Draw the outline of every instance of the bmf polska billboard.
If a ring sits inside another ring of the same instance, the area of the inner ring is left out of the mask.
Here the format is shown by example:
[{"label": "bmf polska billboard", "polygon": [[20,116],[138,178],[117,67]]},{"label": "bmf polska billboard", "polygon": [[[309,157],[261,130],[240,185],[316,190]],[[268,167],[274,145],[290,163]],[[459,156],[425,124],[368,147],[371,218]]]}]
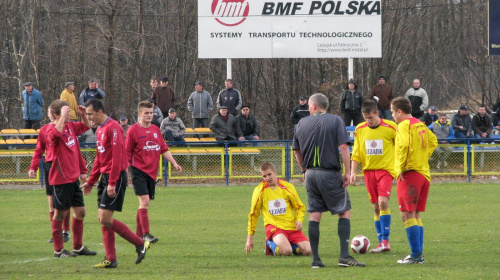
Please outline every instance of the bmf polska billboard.
[{"label": "bmf polska billboard", "polygon": [[381,57],[382,51],[382,41],[381,21],[382,7],[381,0],[369,1],[316,1],[310,0],[292,1],[244,0],[198,0],[198,52],[199,58],[317,58],[350,57],[354,58],[369,57]]}]

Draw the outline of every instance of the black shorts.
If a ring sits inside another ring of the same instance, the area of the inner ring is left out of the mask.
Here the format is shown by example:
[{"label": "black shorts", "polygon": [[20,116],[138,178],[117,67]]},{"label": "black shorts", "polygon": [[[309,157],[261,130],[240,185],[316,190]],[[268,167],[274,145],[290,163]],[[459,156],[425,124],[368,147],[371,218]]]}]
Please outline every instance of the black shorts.
[{"label": "black shorts", "polygon": [[52,162],[45,162],[43,163],[44,173],[44,177],[45,185],[46,195],[51,196],[52,196],[53,192],[53,188],[49,183],[49,175],[50,169],[52,165]]},{"label": "black shorts", "polygon": [[340,171],[324,169],[308,169],[306,173],[305,179],[308,201],[308,212],[324,212],[328,211],[332,214],[341,214],[351,209],[351,203],[347,189],[342,187],[343,181],[342,173]]},{"label": "black shorts", "polygon": [[138,196],[149,195],[149,197],[152,201],[154,199],[156,182],[147,174],[141,170],[130,165],[129,169],[132,182],[135,193]]},{"label": "black shorts", "polygon": [[53,208],[60,210],[66,210],[72,207],[84,207],[83,191],[80,188],[80,186],[78,179],[76,182],[52,186],[53,190],[52,196],[53,200]]},{"label": "black shorts", "polygon": [[102,174],[99,182],[98,189],[98,209],[104,209],[113,211],[117,211],[121,212],[123,206],[125,193],[128,179],[126,170],[122,170],[120,174],[116,187],[116,195],[114,198],[110,198],[107,193],[107,189],[109,177],[109,174]]}]

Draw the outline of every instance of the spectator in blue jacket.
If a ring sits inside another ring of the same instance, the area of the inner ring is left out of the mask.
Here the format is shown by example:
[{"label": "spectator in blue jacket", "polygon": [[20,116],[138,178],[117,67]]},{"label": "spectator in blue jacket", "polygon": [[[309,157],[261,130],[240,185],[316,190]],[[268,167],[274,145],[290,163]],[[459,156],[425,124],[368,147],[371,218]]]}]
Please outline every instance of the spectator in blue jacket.
[{"label": "spectator in blue jacket", "polygon": [[25,90],[22,93],[23,105],[23,109],[24,129],[41,129],[41,121],[43,117],[43,112],[42,108],[44,104],[44,101],[42,95],[38,90],[34,88],[32,82],[26,82],[24,85]]},{"label": "spectator in blue jacket", "polygon": [[97,99],[101,100],[105,97],[105,92],[100,89],[98,83],[96,79],[90,79],[88,83],[89,84],[88,88],[84,89],[81,93],[79,99],[79,105],[85,105],[85,103],[89,100],[93,99]]},{"label": "spectator in blue jacket", "polygon": [[[447,116],[444,114],[440,114],[438,120],[429,125],[429,128],[436,136],[438,138],[439,144],[445,144],[449,142],[449,139],[454,139],[455,135],[452,124],[447,120]],[[434,154],[436,155],[438,163],[436,167],[438,170],[442,166],[446,168],[448,164],[446,160],[451,155],[452,151],[451,147],[443,146],[440,145],[435,149]]]}]

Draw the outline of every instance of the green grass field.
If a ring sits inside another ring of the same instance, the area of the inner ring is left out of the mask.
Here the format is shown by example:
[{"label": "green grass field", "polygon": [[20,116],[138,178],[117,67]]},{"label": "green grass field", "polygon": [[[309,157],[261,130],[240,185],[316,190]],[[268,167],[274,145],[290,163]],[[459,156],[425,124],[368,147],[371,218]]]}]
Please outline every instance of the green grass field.
[{"label": "green grass field", "polygon": [[[95,190],[86,198],[87,212],[84,234],[84,245],[99,252],[97,256],[60,259],[52,257],[53,246],[46,241],[51,238],[47,202],[44,190],[0,191],[0,279],[250,279],[329,279],[336,278],[365,279],[500,279],[500,202],[500,184],[432,184],[426,212],[423,216],[426,236],[424,245],[425,265],[400,266],[396,261],[410,253],[405,231],[400,218],[395,194],[390,202],[393,217],[390,253],[355,255],[357,259],[368,264],[365,268],[354,267],[342,268],[337,266],[338,253],[337,216],[324,215],[321,225],[320,254],[327,267],[320,269],[310,269],[311,257],[271,257],[263,255],[263,241],[247,256],[244,250],[246,239],[247,218],[253,186],[227,187],[160,187],[150,208],[151,232],[161,240],[152,246],[143,262],[135,266],[135,248],[117,235],[116,242],[119,265],[117,269],[103,270],[92,269],[92,265],[100,262],[104,257],[100,228],[97,221],[96,196]],[[373,215],[364,186],[349,187],[353,207],[351,237],[359,234],[366,235],[375,245],[376,235],[373,228]],[[114,216],[124,222],[135,232],[135,219],[138,202],[132,190],[128,188],[123,212]],[[264,230],[261,219],[253,241],[264,240]],[[307,205],[305,187],[296,187],[303,201]],[[304,227],[307,235],[307,213]],[[71,240],[64,248],[71,249]]]}]

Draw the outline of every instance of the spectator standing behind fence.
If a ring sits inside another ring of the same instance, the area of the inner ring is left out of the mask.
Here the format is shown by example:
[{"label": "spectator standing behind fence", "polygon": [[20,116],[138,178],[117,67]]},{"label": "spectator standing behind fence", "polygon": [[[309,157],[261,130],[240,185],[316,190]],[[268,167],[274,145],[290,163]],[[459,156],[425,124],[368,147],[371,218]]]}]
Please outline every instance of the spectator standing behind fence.
[{"label": "spectator standing behind fence", "polygon": [[352,120],[354,126],[356,126],[363,121],[362,112],[361,114],[361,109],[363,102],[363,98],[361,93],[357,90],[357,86],[354,80],[350,79],[346,87],[346,91],[343,92],[341,97],[340,104],[340,109],[343,116],[343,119],[346,126],[350,126]]},{"label": "spectator standing behind fence", "polygon": [[437,111],[435,106],[431,106],[428,108],[428,112],[424,114],[422,118],[420,120],[424,122],[427,126],[431,125],[432,123],[438,120],[438,118]]},{"label": "spectator standing behind fence", "polygon": [[125,139],[127,134],[129,127],[130,129],[130,125],[128,123],[128,118],[124,115],[122,115],[119,120],[120,121],[120,125],[122,128],[124,133]]},{"label": "spectator standing behind fence", "polygon": [[[449,140],[443,140],[446,139],[455,139],[453,127],[449,121],[448,122],[446,114],[440,114],[438,120],[429,125],[429,129],[435,134],[440,144],[445,144],[449,142]],[[436,156],[438,162],[436,168],[440,169],[442,165],[445,169],[448,165],[446,159],[451,155],[452,151],[451,147],[442,146],[438,146],[435,151]]]},{"label": "spectator standing behind fence", "polygon": [[225,79],[225,89],[219,92],[218,97],[216,103],[219,110],[223,106],[227,107],[229,113],[236,117],[242,105],[242,97],[240,91],[234,88],[233,89],[234,83],[232,79]]},{"label": "spectator standing behind fence", "polygon": [[[237,124],[236,117],[228,113],[228,108],[225,106],[220,106],[218,114],[212,117],[210,128],[215,134],[216,141],[236,141],[239,139],[243,140],[242,133],[240,128]],[[230,144],[230,146],[234,146],[237,144]],[[222,146],[224,144],[218,144]]]},{"label": "spectator standing behind fence", "polygon": [[413,87],[409,89],[408,90],[405,95],[405,97],[409,99],[412,105],[412,116],[420,119],[423,115],[425,110],[428,106],[429,102],[427,93],[424,89],[420,87],[420,80],[418,79],[414,79],[413,82]]},{"label": "spectator standing behind fence", "polygon": [[81,92],[79,100],[79,105],[84,105],[88,100],[93,99],[98,99],[102,100],[105,96],[105,92],[99,88],[99,85],[96,79],[90,79],[88,83],[89,86]]},{"label": "spectator standing behind fence", "polygon": [[75,88],[74,82],[66,82],[65,85],[65,90],[61,93],[60,98],[60,99],[69,103],[70,111],[70,120],[73,121],[77,121],[78,118],[77,113],[78,109],[78,105],[76,97],[74,92]]},{"label": "spectator standing behind fence", "polygon": [[178,117],[174,108],[170,108],[168,115],[162,122],[160,128],[162,134],[164,139],[170,142],[184,142],[185,140],[183,136],[185,132],[186,128],[182,120]]},{"label": "spectator standing behind fence", "polygon": [[478,113],[473,116],[472,121],[472,126],[474,133],[475,138],[482,139],[487,138],[491,138],[492,128],[492,119],[490,115],[486,113],[485,105],[481,105],[478,109]]},{"label": "spectator standing behind fence", "polygon": [[96,143],[96,136],[97,124],[96,124],[92,121],[89,123],[91,124],[91,128],[79,136],[79,142],[82,143]]},{"label": "spectator standing behind fence", "polygon": [[[160,127],[163,119],[163,115],[160,109],[156,105],[154,100],[150,98],[150,99],[146,100],[154,104],[153,115],[152,124],[157,125],[155,126]],[[141,121],[140,120],[140,117],[139,115],[137,122]]]},{"label": "spectator standing behind fence", "polygon": [[392,120],[390,108],[390,103],[394,97],[393,96],[392,87],[386,83],[386,77],[382,74],[378,79],[378,83],[372,87],[370,92],[369,97],[374,99],[377,101],[377,105],[379,109],[379,117],[385,119]]},{"label": "spectator standing behind fence", "polygon": [[[250,113],[250,107],[247,105],[243,105],[241,110],[241,114],[237,118],[238,127],[239,126],[245,140],[260,140],[260,125],[255,116]],[[254,142],[252,146],[258,146],[258,142]]]},{"label": "spectator standing behind fence", "polygon": [[292,111],[290,115],[290,117],[294,125],[294,132],[296,129],[296,127],[298,123],[301,119],[310,115],[308,102],[307,97],[303,96],[301,96],[299,101],[299,105],[295,106]]},{"label": "spectator standing behind fence", "polygon": [[154,90],[157,86],[158,88],[158,79],[156,77],[152,77],[150,80],[150,87],[151,85],[150,94],[147,96],[150,97],[154,94],[153,93]]},{"label": "spectator standing behind fence", "polygon": [[22,108],[24,123],[24,128],[27,129],[31,128],[34,129],[41,129],[41,120],[43,117],[43,109],[44,101],[42,95],[38,90],[34,88],[31,82],[26,82],[24,85],[24,89],[22,93],[23,105],[23,110]]},{"label": "spectator standing behind fence", "polygon": [[201,82],[197,82],[193,85],[195,86],[195,91],[191,93],[188,99],[187,106],[188,110],[192,113],[192,117],[193,121],[192,128],[204,127],[203,128],[209,127],[209,114],[213,107],[213,101],[210,93],[204,90],[204,84]]},{"label": "spectator standing behind fence", "polygon": [[452,124],[455,133],[455,137],[458,138],[468,138],[472,137],[472,120],[468,112],[468,107],[465,105],[461,105],[458,111],[452,118],[451,124]]},{"label": "spectator standing behind fence", "polygon": [[155,105],[161,110],[163,116],[167,116],[169,108],[174,108],[176,101],[173,89],[168,86],[168,76],[163,76],[160,81],[160,86],[157,86],[153,91],[151,98],[155,101]]}]

